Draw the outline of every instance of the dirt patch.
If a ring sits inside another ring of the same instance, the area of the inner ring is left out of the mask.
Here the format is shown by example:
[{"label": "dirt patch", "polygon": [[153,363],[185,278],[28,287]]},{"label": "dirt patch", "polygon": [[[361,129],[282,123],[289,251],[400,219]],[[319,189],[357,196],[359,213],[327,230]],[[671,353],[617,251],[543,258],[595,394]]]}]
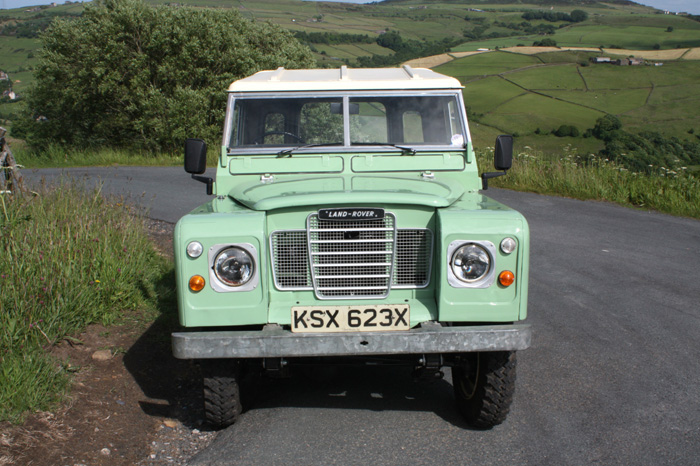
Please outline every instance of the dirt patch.
[{"label": "dirt patch", "polygon": [[686,54],[682,56],[682,59],[689,60],[700,60],[700,47],[695,47],[697,48],[690,48]]},{"label": "dirt patch", "polygon": [[451,61],[455,59],[486,52],[482,51],[474,51],[472,52],[454,52],[431,56],[410,60],[404,63],[406,65],[417,68],[432,68]]},{"label": "dirt patch", "polygon": [[557,52],[562,51],[562,49],[555,47],[511,47],[502,49],[505,51],[529,55],[538,53]]},{"label": "dirt patch", "polygon": [[659,50],[639,50],[617,49],[604,49],[604,54],[624,56],[627,57],[632,56],[649,60],[677,60],[681,58],[681,56],[689,50],[687,49]]},{"label": "dirt patch", "polygon": [[[68,403],[54,413],[38,413],[30,415],[22,426],[13,426],[8,423],[0,424],[0,464],[31,465],[54,465],[131,466],[153,455],[153,442],[158,432],[165,428],[173,429],[182,425],[197,427],[197,422],[188,412],[196,413],[197,409],[193,404],[199,402],[196,368],[173,358],[160,336],[154,338],[153,326],[144,333],[143,328],[109,327],[94,325],[77,338],[81,342],[62,342],[52,353],[76,372]],[[94,355],[106,350],[112,355],[106,360],[94,359]]]},{"label": "dirt patch", "polygon": [[[179,464],[174,457],[189,458],[199,444],[209,439],[207,433],[201,431],[200,408],[202,402],[198,368],[188,361],[180,361],[172,357],[169,334],[174,325],[176,310],[174,302],[163,302],[160,316],[153,323],[144,323],[138,315],[125,317],[126,324],[110,327],[92,325],[84,333],[53,347],[52,354],[69,370],[75,373],[69,397],[65,404],[55,411],[30,414],[22,426],[0,423],[0,465],[52,466],[75,465],[104,466],[131,466],[139,464]],[[148,221],[149,232],[164,255],[172,255],[172,225],[162,222]]]}]

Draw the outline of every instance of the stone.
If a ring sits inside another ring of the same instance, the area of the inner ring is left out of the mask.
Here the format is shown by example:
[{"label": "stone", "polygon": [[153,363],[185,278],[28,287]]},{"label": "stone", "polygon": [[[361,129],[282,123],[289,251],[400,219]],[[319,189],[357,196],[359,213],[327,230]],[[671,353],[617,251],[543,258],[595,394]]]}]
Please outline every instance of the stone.
[{"label": "stone", "polygon": [[107,349],[105,350],[100,350],[96,351],[92,354],[92,358],[93,360],[102,361],[110,360],[112,358],[112,354],[111,350]]}]

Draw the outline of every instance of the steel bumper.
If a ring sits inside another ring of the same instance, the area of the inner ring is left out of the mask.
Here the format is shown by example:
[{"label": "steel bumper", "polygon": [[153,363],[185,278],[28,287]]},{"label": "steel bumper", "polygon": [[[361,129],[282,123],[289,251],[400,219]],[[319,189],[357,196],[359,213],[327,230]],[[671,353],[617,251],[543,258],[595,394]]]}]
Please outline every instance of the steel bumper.
[{"label": "steel bumper", "polygon": [[525,324],[451,327],[445,327],[433,322],[426,322],[409,331],[395,332],[320,333],[293,333],[275,325],[267,326],[261,331],[226,331],[180,332],[172,334],[173,354],[177,359],[297,357],[403,354],[456,353],[462,352],[519,350],[529,348],[531,341],[531,327]]}]

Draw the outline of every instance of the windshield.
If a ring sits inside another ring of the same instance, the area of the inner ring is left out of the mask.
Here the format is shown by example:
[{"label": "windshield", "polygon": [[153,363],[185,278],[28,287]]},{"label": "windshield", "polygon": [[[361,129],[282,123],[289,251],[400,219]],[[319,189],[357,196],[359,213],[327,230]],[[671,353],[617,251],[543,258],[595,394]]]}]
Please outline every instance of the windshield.
[{"label": "windshield", "polygon": [[328,145],[379,145],[440,146],[463,147],[466,141],[464,126],[457,94],[424,94],[417,95],[310,97],[235,97],[228,149],[271,148]]}]

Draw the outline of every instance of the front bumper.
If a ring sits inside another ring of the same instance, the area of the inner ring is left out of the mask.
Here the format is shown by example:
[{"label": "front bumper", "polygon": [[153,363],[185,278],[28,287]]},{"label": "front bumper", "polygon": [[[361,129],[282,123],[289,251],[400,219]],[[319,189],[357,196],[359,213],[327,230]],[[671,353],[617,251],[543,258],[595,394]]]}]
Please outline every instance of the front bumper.
[{"label": "front bumper", "polygon": [[476,326],[444,327],[434,322],[425,322],[416,328],[401,332],[315,333],[293,333],[276,325],[268,325],[261,331],[224,331],[178,332],[172,334],[173,355],[179,359],[303,357],[327,356],[349,356],[403,354],[457,353],[468,352],[518,350],[529,348],[531,341],[531,327],[525,324]]}]

